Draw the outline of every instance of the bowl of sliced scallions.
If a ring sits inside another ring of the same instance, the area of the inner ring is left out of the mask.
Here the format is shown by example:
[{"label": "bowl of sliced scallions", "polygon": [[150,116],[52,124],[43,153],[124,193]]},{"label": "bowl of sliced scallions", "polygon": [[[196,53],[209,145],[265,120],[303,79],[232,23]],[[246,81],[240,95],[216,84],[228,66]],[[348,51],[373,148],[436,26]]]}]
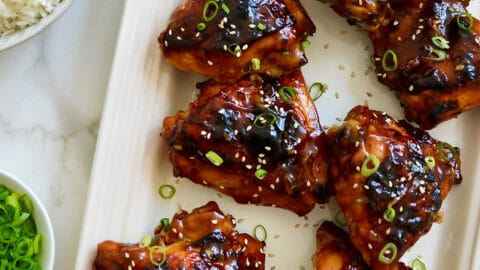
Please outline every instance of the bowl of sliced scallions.
[{"label": "bowl of sliced scallions", "polygon": [[53,269],[54,257],[54,237],[52,227],[47,213],[37,196],[27,186],[17,179],[9,174],[0,170],[0,269],[16,269],[49,270]]}]

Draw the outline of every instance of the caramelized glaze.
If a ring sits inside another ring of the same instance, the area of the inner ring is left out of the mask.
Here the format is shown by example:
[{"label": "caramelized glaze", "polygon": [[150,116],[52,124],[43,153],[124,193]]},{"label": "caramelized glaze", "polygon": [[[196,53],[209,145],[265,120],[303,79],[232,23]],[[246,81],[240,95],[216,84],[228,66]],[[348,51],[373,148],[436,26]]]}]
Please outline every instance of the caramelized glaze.
[{"label": "caramelized glaze", "polygon": [[[311,99],[301,73],[298,71],[278,79],[243,79],[234,84],[221,84],[211,80],[198,84],[200,93],[196,100],[190,104],[188,112],[179,111],[176,116],[167,117],[164,121],[162,135],[170,146],[169,155],[176,176],[186,177],[196,183],[211,187],[234,198],[238,202],[274,206],[291,210],[299,215],[304,215],[314,208],[315,203],[328,201],[329,193],[326,183],[326,153],[324,141],[324,133],[321,128],[315,106]],[[280,97],[279,90],[283,87],[289,87],[296,92],[293,102],[286,102]],[[217,167],[205,157],[209,151],[213,151],[223,159],[223,163]],[[262,114],[269,121],[275,117],[270,126],[263,126],[256,121]],[[258,170],[265,170],[266,176],[261,179],[255,175]]]},{"label": "caramelized glaze", "polygon": [[[429,136],[426,132],[415,128],[403,121],[399,122],[384,113],[370,110],[366,107],[357,106],[348,113],[344,124],[330,129],[327,135],[331,160],[329,171],[333,182],[335,197],[347,220],[351,239],[355,247],[361,251],[367,263],[375,269],[396,269],[394,263],[423,235],[428,232],[432,224],[441,218],[441,206],[452,185],[461,182],[459,148],[448,147]],[[378,258],[380,252],[387,243],[394,243],[399,253],[391,264],[382,263]],[[375,155],[380,162],[377,170],[371,176],[364,176],[361,171],[362,164],[369,155]],[[390,206],[396,213],[392,221],[384,218],[384,214]],[[426,158],[433,159],[434,166],[431,161],[427,164]]]}]

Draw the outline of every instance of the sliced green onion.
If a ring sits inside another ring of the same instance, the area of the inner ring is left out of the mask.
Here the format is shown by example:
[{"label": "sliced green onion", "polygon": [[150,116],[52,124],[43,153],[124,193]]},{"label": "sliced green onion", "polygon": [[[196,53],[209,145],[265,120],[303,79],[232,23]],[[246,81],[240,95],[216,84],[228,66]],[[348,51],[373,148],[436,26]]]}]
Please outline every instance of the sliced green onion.
[{"label": "sliced green onion", "polygon": [[397,246],[393,243],[390,242],[386,244],[380,252],[378,256],[378,260],[384,264],[388,264],[392,263],[395,259],[397,255]]},{"label": "sliced green onion", "polygon": [[17,226],[21,224],[29,217],[30,217],[30,214],[26,212],[22,212],[21,215],[20,215],[9,225],[13,226]]},{"label": "sliced green onion", "polygon": [[359,204],[363,202],[363,199],[361,198],[357,198],[355,201],[356,204]]},{"label": "sliced green onion", "polygon": [[433,168],[435,165],[435,158],[431,156],[427,156],[426,158],[425,156],[425,160],[424,158],[426,164],[429,168]]},{"label": "sliced green onion", "polygon": [[271,126],[277,121],[277,117],[273,113],[269,112],[266,112],[256,116],[253,123],[255,127],[262,128],[266,128]]},{"label": "sliced green onion", "polygon": [[301,45],[301,49],[304,50],[310,46],[311,44],[312,43],[308,40],[306,40],[302,42]]},{"label": "sliced green onion", "polygon": [[263,169],[259,168],[261,169],[257,169],[255,173],[255,177],[260,180],[262,180],[266,177],[267,173],[267,171]]},{"label": "sliced green onion", "polygon": [[140,240],[139,242],[139,246],[140,248],[144,248],[150,246],[150,245],[152,241],[152,237],[148,235],[144,235]]},{"label": "sliced green onion", "polygon": [[257,27],[260,31],[262,31],[266,29],[266,26],[264,24],[260,23],[259,24],[258,22]]},{"label": "sliced green onion", "polygon": [[251,68],[256,71],[260,70],[260,59],[256,58],[252,58],[254,59],[251,59]]},{"label": "sliced green onion", "polygon": [[39,267],[35,261],[32,258],[28,257],[17,257],[11,264],[9,269],[14,269],[31,270],[35,270],[39,268]]},{"label": "sliced green onion", "polygon": [[11,256],[15,258],[20,257],[32,257],[34,253],[33,248],[33,242],[31,239],[25,238],[21,238],[20,240],[16,241],[15,245],[11,251]]},{"label": "sliced green onion", "polygon": [[230,12],[230,10],[228,6],[224,3],[222,3],[221,6],[223,10],[225,13],[225,14],[229,14]]},{"label": "sliced green onion", "polygon": [[347,222],[345,217],[342,211],[338,211],[335,215],[335,221],[339,226],[343,227],[347,226]]},{"label": "sliced green onion", "polygon": [[426,270],[426,266],[421,259],[417,258],[416,258],[411,262],[411,266],[412,270]]},{"label": "sliced green onion", "polygon": [[296,90],[293,88],[288,86],[284,86],[279,89],[279,93],[280,97],[285,103],[289,104],[296,100]]},{"label": "sliced green onion", "polygon": [[284,51],[280,54],[282,54],[282,56],[289,56],[290,54],[290,52],[288,51]]},{"label": "sliced green onion", "polygon": [[222,157],[215,152],[211,150],[207,152],[205,156],[213,165],[218,166],[222,165],[224,161],[223,161]]},{"label": "sliced green onion", "polygon": [[[365,160],[363,162],[361,168],[361,173],[364,177],[368,177],[375,173],[378,169],[380,165],[380,160],[373,154],[369,154]],[[372,164],[373,166],[373,167],[371,166]]]},{"label": "sliced green onion", "polygon": [[235,43],[228,45],[227,50],[229,52],[233,55],[237,56],[241,51],[241,49],[240,45],[239,45]]},{"label": "sliced green onion", "polygon": [[383,214],[383,218],[388,222],[392,222],[394,219],[396,215],[396,213],[395,209],[390,206],[388,206],[386,210],[385,210]]},{"label": "sliced green onion", "polygon": [[200,31],[204,31],[206,28],[206,24],[202,22],[197,24],[197,29]]},{"label": "sliced green onion", "polygon": [[254,229],[254,238],[259,241],[264,242],[267,238],[267,232],[266,228],[262,225],[257,225]]},{"label": "sliced green onion", "polygon": [[396,54],[393,50],[389,49],[385,51],[382,57],[382,61],[381,61],[383,69],[388,72],[397,70],[398,64],[398,59]]},{"label": "sliced green onion", "polygon": [[447,52],[444,51],[439,49],[430,48],[428,52],[434,56],[426,58],[436,62],[440,62],[445,60],[449,57],[448,56]]},{"label": "sliced green onion", "polygon": [[40,244],[41,236],[40,234],[36,234],[33,242],[33,248],[34,254],[38,254],[40,251]]},{"label": "sliced green onion", "polygon": [[167,227],[170,225],[170,221],[169,218],[163,218],[160,220],[160,224],[163,229],[169,228]]},{"label": "sliced green onion", "polygon": [[34,207],[32,202],[28,196],[24,194],[20,196],[19,201],[23,210],[24,211],[28,213],[33,213]]},{"label": "sliced green onion", "polygon": [[204,5],[203,12],[203,19],[207,22],[208,22],[214,19],[216,16],[219,10],[219,7],[216,1],[214,0],[210,0]]},{"label": "sliced green onion", "polygon": [[[151,263],[156,266],[160,266],[164,264],[165,263],[167,258],[166,253],[166,249],[164,246],[160,246],[157,245],[150,247],[149,254],[149,258]],[[155,257],[156,253],[157,253],[160,252],[162,257],[160,261],[157,261]]]},{"label": "sliced green onion", "polygon": [[[440,160],[444,162],[451,162],[455,161],[457,155],[457,151],[456,150],[453,146],[446,142],[441,142],[438,144],[438,148],[437,150]],[[449,149],[450,155],[447,156],[445,153],[445,148]]]},{"label": "sliced green onion", "polygon": [[5,243],[11,243],[15,242],[16,238],[18,237],[18,233],[16,229],[12,226],[7,224],[0,227],[0,242]]},{"label": "sliced green onion", "polygon": [[438,35],[436,35],[431,38],[431,39],[434,45],[440,49],[448,49],[450,48],[449,43],[449,41],[444,38],[445,37]]},{"label": "sliced green onion", "polygon": [[313,101],[315,101],[318,99],[326,92],[327,88],[325,84],[318,82],[316,82],[312,84],[309,89],[309,93]]},{"label": "sliced green onion", "polygon": [[21,207],[19,200],[18,202],[19,194],[14,192],[5,198],[5,204],[10,206],[14,208],[15,209],[19,209],[20,211]]},{"label": "sliced green onion", "polygon": [[[473,18],[471,13],[466,12],[457,16],[456,21],[459,28],[463,30],[468,31],[472,28],[473,24]],[[466,23],[463,19],[463,18],[467,18],[468,22]]]},{"label": "sliced green onion", "polygon": [[163,184],[165,185],[161,185],[158,190],[160,196],[165,199],[169,199],[173,197],[176,192],[176,190],[174,186],[167,184]]}]

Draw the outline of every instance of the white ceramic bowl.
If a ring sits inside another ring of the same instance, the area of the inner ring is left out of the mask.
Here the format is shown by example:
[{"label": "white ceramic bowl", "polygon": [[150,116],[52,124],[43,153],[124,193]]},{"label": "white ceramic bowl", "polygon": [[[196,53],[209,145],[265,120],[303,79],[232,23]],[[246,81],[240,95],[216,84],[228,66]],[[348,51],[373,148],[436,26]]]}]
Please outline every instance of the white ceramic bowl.
[{"label": "white ceramic bowl", "polygon": [[36,24],[28,27],[21,31],[17,32],[1,37],[0,38],[0,51],[12,47],[21,43],[29,39],[42,31],[54,21],[57,19],[70,7],[74,0],[64,0],[56,6],[50,14],[43,18]]},{"label": "white ceramic bowl", "polygon": [[9,188],[22,194],[26,194],[31,200],[33,204],[34,210],[33,216],[37,227],[38,232],[42,235],[41,242],[41,255],[40,262],[43,270],[52,270],[54,264],[55,246],[54,235],[50,219],[44,207],[41,202],[31,189],[19,180],[6,172],[0,170],[0,184],[2,184]]}]

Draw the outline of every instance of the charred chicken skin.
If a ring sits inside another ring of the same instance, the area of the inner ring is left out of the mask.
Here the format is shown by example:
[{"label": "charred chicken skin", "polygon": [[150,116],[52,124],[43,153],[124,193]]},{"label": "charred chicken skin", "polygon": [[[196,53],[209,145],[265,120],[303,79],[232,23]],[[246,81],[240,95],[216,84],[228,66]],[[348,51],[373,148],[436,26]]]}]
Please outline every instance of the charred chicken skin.
[{"label": "charred chicken skin", "polygon": [[348,225],[350,238],[354,246],[362,253],[365,260],[373,269],[400,269],[397,263],[406,250],[431,228],[432,223],[441,220],[440,208],[452,185],[461,182],[459,150],[446,143],[435,140],[422,130],[413,127],[404,121],[397,121],[384,113],[370,110],[366,107],[358,106],[349,112],[343,125],[330,128],[327,137],[331,161],[329,173],[333,182],[335,197],[345,216]]},{"label": "charred chicken skin", "polygon": [[333,9],[351,23],[359,25],[367,31],[374,45],[374,59],[378,80],[394,91],[400,100],[408,120],[417,122],[423,129],[430,129],[442,122],[452,118],[464,111],[480,106],[480,23],[467,12],[466,7],[470,1],[436,0],[396,0],[382,1],[366,0],[362,1],[352,0],[336,0],[332,5]]},{"label": "charred chicken skin", "polygon": [[[314,256],[314,270],[368,270],[372,269],[364,260],[361,253],[356,249],[351,242],[347,233],[342,229],[331,222],[325,220],[317,230],[316,234],[317,246],[317,250]],[[412,269],[399,262],[397,265],[397,269],[402,270]]]},{"label": "charred chicken skin", "polygon": [[111,241],[104,241],[98,245],[97,253],[94,263],[95,269],[100,270],[139,269],[137,270],[154,269],[217,269],[221,270],[234,269],[264,269],[265,265],[264,242],[259,241],[245,233],[239,233],[235,230],[236,222],[232,216],[224,214],[215,202],[210,202],[205,205],[190,212],[182,211],[175,214],[170,224],[166,225],[159,225],[155,230],[155,238],[152,244],[147,245],[118,243]]},{"label": "charred chicken skin", "polygon": [[327,202],[329,196],[326,180],[327,169],[325,135],[320,125],[317,112],[300,71],[296,71],[279,79],[243,79],[234,84],[218,83],[211,79],[196,86],[201,90],[196,100],[191,103],[187,112],[179,111],[176,115],[164,119],[162,135],[170,147],[169,157],[174,167],[174,175],[188,178],[196,183],[211,187],[234,198],[237,202],[279,207],[290,210],[300,215],[304,215],[311,211],[317,202]]},{"label": "charred chicken skin", "polygon": [[304,50],[306,39],[315,32],[315,26],[298,0],[187,0],[171,15],[171,20],[165,31],[160,34],[158,40],[167,61],[181,70],[199,73],[203,75],[225,81],[231,81],[238,80],[247,73],[260,73],[275,77],[288,73],[307,63]]}]

